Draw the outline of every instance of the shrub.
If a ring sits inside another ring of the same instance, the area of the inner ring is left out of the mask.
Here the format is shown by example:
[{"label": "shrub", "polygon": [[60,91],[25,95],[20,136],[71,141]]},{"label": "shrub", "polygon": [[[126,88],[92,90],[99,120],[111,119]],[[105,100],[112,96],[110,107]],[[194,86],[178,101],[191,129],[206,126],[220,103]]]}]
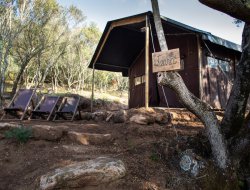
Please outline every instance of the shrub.
[{"label": "shrub", "polygon": [[11,139],[12,139],[12,138],[17,140],[18,142],[25,143],[31,138],[32,134],[32,130],[33,129],[22,126],[19,126],[21,127],[10,129],[9,131],[5,132],[5,137]]},{"label": "shrub", "polygon": [[151,154],[150,158],[152,161],[156,161],[156,162],[160,160],[160,155],[156,153],[152,153],[154,154]]}]

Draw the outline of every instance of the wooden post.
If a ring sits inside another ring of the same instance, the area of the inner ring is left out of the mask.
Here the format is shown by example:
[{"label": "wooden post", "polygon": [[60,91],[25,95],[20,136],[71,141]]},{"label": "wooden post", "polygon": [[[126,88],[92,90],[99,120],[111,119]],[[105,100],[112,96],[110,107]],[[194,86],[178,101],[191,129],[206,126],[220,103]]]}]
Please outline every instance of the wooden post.
[{"label": "wooden post", "polygon": [[146,15],[146,28],[145,37],[146,35],[145,40],[145,108],[148,108],[149,106],[149,50],[150,52],[149,47],[149,29],[148,22],[148,18]]},{"label": "wooden post", "polygon": [[95,62],[93,65],[92,78],[92,89],[91,102],[91,112],[93,112],[93,107],[94,93],[94,84],[95,70]]},{"label": "wooden post", "polygon": [[204,96],[203,89],[203,71],[202,56],[202,52],[200,40],[199,35],[196,35],[197,39],[197,43],[198,55],[198,64],[199,80],[199,97],[202,101],[204,99],[203,96]]}]

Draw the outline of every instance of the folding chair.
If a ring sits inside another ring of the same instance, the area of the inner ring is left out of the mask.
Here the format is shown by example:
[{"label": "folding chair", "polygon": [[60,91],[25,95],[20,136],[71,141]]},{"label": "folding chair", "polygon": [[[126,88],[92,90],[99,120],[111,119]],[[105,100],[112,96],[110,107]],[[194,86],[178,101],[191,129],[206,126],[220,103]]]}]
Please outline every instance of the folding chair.
[{"label": "folding chair", "polygon": [[31,113],[30,120],[36,120],[37,118],[42,119],[47,119],[45,120],[49,121],[59,101],[60,97],[58,96],[54,96],[44,95],[36,107]]},{"label": "folding chair", "polygon": [[76,95],[72,95],[74,96],[70,96],[64,97],[58,110],[58,111],[55,112],[55,115],[53,121],[54,121],[61,118],[65,120],[71,119],[69,120],[73,121],[76,114],[77,110],[79,111],[79,118],[81,118],[80,110],[79,108],[80,96]]},{"label": "folding chair", "polygon": [[3,120],[5,116],[10,115],[16,117],[21,120],[23,120],[27,111],[29,107],[31,102],[32,102],[32,106],[34,107],[34,103],[33,103],[32,99],[35,93],[35,89],[19,89],[17,93],[14,96],[12,100],[7,108],[4,108],[4,113],[2,117],[1,116],[1,120]]}]

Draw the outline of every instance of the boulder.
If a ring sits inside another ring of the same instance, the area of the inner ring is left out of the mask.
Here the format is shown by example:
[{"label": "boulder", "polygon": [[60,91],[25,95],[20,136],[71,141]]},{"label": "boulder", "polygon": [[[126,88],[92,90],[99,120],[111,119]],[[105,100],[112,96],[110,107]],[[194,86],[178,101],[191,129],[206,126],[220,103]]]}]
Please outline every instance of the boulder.
[{"label": "boulder", "polygon": [[83,112],[85,113],[81,113],[81,118],[84,120],[88,120],[88,121],[92,119],[93,115],[92,117],[92,113],[88,112]]},{"label": "boulder", "polygon": [[104,111],[100,111],[98,112],[94,112],[92,115],[92,119],[97,122],[101,121],[105,121],[107,117],[108,113]]},{"label": "boulder", "polygon": [[42,140],[46,140],[53,141],[58,140],[62,137],[63,133],[63,128],[61,127],[54,127],[46,125],[36,125],[32,126],[33,137],[36,139]]},{"label": "boulder", "polygon": [[136,114],[130,118],[130,122],[132,122],[143,125],[147,125],[155,122],[155,120],[153,116],[138,114]]},{"label": "boulder", "polygon": [[9,130],[12,128],[17,128],[21,126],[21,125],[10,123],[0,123],[0,131],[4,131]]},{"label": "boulder", "polygon": [[92,145],[101,144],[106,143],[112,141],[112,137],[111,134],[99,134],[83,133],[73,131],[69,131],[68,134],[68,136],[71,140],[80,144],[87,145],[91,144]]},{"label": "boulder", "polygon": [[82,96],[81,96],[79,104],[79,107],[82,109],[90,108],[91,103],[90,99],[86,98]]},{"label": "boulder", "polygon": [[109,158],[104,157],[100,157],[95,159],[76,163],[60,168],[54,170],[54,171],[50,172],[45,175],[41,176],[40,181],[40,189],[45,190],[57,189],[66,188],[82,188],[87,189],[91,186],[97,186],[101,184],[108,183],[124,177],[126,173],[126,169],[124,163],[120,160]]},{"label": "boulder", "polygon": [[186,172],[188,172],[191,176],[195,176],[196,177],[201,171],[201,170],[205,168],[205,165],[203,161],[202,162],[202,158],[195,154],[192,149],[188,149],[181,153],[179,165],[180,165],[180,168]]},{"label": "boulder", "polygon": [[166,113],[164,114],[160,113],[156,113],[155,116],[155,122],[159,124],[167,124],[171,122],[171,118],[170,114]]},{"label": "boulder", "polygon": [[188,114],[187,113],[183,113],[182,115],[182,119],[186,121],[191,121],[191,116]]},{"label": "boulder", "polygon": [[172,119],[175,120],[180,120],[180,116],[178,115],[181,115],[175,112],[170,112],[171,116]]},{"label": "boulder", "polygon": [[125,110],[121,110],[116,112],[113,114],[113,122],[116,123],[122,123],[126,122],[127,116],[127,114]]}]

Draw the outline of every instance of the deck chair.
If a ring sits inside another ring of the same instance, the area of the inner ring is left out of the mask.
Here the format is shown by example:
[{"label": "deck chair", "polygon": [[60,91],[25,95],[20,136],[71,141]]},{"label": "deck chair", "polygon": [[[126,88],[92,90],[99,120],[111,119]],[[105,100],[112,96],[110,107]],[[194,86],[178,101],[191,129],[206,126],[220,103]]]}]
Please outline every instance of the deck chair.
[{"label": "deck chair", "polygon": [[54,96],[44,95],[38,104],[35,108],[31,113],[30,120],[43,119],[47,119],[45,120],[49,121],[52,115],[53,114],[58,103],[60,98],[59,96]]},{"label": "deck chair", "polygon": [[78,109],[79,113],[79,118],[81,118],[80,110],[79,108],[80,96],[76,95],[72,96],[70,96],[64,97],[62,101],[58,110],[58,111],[55,112],[55,115],[53,121],[60,119],[66,120],[71,119],[69,120],[73,121],[75,116],[77,112]]},{"label": "deck chair", "polygon": [[34,103],[32,100],[32,99],[35,94],[35,89],[19,89],[16,94],[15,94],[8,107],[6,108],[4,108],[4,113],[2,117],[1,116],[1,120],[3,120],[5,116],[10,115],[15,117],[21,120],[23,120],[28,109],[31,103],[34,108]]}]

